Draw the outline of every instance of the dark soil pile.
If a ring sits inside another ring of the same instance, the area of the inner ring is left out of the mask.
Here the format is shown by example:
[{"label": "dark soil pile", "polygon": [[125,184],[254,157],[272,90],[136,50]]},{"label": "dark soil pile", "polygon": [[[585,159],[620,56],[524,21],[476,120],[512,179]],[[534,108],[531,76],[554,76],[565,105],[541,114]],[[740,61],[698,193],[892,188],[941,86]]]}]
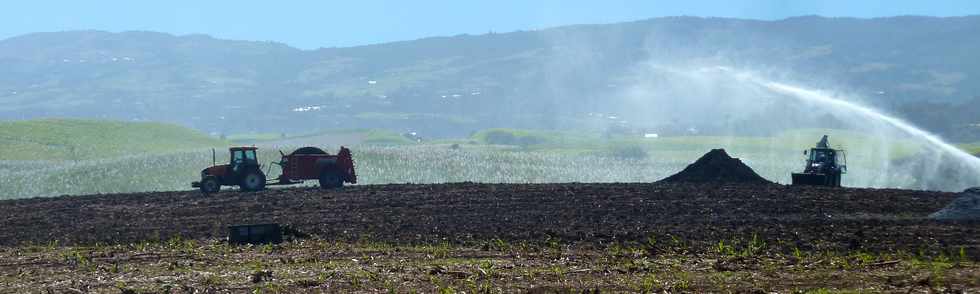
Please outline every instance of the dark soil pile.
[{"label": "dark soil pile", "polygon": [[980,187],[968,189],[961,193],[959,197],[954,200],[947,206],[941,210],[929,216],[930,218],[948,220],[980,220]]},{"label": "dark soil pile", "polygon": [[666,183],[748,183],[771,184],[773,183],[760,176],[737,158],[733,158],[728,155],[724,149],[714,149],[709,152],[680,172],[664,179],[659,182]]}]

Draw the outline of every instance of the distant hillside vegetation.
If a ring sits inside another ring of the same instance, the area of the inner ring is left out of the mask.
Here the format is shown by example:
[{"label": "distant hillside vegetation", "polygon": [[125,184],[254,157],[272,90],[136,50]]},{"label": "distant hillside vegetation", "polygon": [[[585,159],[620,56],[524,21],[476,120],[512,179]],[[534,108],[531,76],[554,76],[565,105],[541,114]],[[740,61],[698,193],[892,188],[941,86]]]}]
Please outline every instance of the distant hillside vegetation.
[{"label": "distant hillside vegetation", "polygon": [[418,132],[428,137],[464,136],[486,128],[526,128],[559,129],[583,125],[583,114],[618,112],[629,98],[618,94],[635,81],[637,67],[651,61],[731,66],[801,76],[814,86],[845,90],[868,98],[868,103],[962,142],[980,140],[975,104],[980,93],[980,16],[938,18],[913,16],[866,19],[807,16],[771,21],[720,18],[670,17],[603,25],[575,25],[542,30],[441,37],[346,48],[296,49],[279,43],[220,40],[203,35],[178,36],[151,32],[125,32],[77,31],[29,34],[0,41],[0,119],[71,117],[169,122],[217,133],[294,133],[320,129],[377,128]]},{"label": "distant hillside vegetation", "polygon": [[959,145],[961,146],[960,147],[969,153],[974,155],[978,157],[980,157],[980,142],[975,142],[977,143]]},{"label": "distant hillside vegetation", "polygon": [[164,153],[203,147],[227,146],[227,142],[210,137],[195,130],[170,124],[158,123],[68,119],[61,120],[48,119],[10,122],[0,122],[0,160],[65,160],[105,158],[150,153]]}]

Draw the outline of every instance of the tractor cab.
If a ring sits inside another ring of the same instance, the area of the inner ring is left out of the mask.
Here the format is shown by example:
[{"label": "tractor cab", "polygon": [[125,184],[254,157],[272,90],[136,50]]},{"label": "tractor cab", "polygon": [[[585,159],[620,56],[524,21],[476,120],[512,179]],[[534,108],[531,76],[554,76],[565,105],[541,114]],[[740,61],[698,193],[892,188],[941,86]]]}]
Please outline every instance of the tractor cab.
[{"label": "tractor cab", "polygon": [[259,165],[256,153],[257,147],[233,147],[229,149],[231,156],[230,162],[229,166],[233,172],[238,172],[243,170],[254,166],[256,167]]}]

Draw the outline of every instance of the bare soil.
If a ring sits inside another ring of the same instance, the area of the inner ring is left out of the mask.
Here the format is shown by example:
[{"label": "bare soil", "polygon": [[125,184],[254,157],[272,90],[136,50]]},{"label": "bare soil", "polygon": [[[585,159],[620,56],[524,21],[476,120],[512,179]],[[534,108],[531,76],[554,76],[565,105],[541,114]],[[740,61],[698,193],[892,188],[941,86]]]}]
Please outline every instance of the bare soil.
[{"label": "bare soil", "polygon": [[603,243],[644,240],[651,236],[709,242],[740,236],[752,236],[814,249],[918,250],[922,248],[963,248],[973,257],[980,255],[980,222],[928,220],[927,215],[944,207],[957,195],[952,193],[885,189],[866,189],[737,184],[460,184],[351,186],[340,190],[321,190],[317,188],[275,189],[249,193],[231,190],[207,196],[195,191],[79,196],[0,201],[0,245],[43,244],[56,241],[60,244],[117,244],[150,240],[223,238],[229,225],[272,222],[287,225],[301,232],[332,240],[355,240],[368,239],[399,243],[466,242],[497,238],[508,240],[534,240],[553,237],[567,242]]},{"label": "bare soil", "polygon": [[[957,194],[925,191],[780,186],[771,184],[675,183],[640,183],[496,184],[459,183],[432,185],[383,185],[351,186],[336,191],[313,188],[272,189],[259,192],[226,191],[206,196],[194,191],[78,196],[0,201],[0,282],[16,292],[49,290],[117,293],[123,290],[159,292],[320,291],[444,291],[489,292],[582,290],[695,292],[831,290],[888,291],[976,291],[980,285],[977,260],[980,255],[980,221],[931,221],[927,216],[947,205]],[[277,246],[233,246],[222,243],[228,225],[277,222],[305,235]]]}]

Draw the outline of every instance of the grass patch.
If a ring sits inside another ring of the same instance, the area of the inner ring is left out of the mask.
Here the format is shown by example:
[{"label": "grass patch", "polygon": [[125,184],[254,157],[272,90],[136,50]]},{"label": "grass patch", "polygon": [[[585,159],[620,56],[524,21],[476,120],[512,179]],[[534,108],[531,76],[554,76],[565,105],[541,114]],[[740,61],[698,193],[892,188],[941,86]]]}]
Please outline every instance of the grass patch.
[{"label": "grass patch", "polygon": [[978,156],[980,156],[980,142],[974,142],[976,143],[965,144],[961,144],[957,146],[962,149],[968,153]]},{"label": "grass patch", "polygon": [[0,122],[0,149],[4,150],[0,155],[0,160],[79,160],[117,157],[141,153],[161,153],[200,148],[207,148],[219,146],[227,146],[227,142],[188,128],[163,123],[68,119],[46,119],[24,121]]},{"label": "grass patch", "polygon": [[390,131],[384,130],[373,129],[367,131],[365,135],[365,139],[361,142],[364,144],[371,145],[393,145],[410,144],[415,142],[405,137],[400,134]]},{"label": "grass patch", "polygon": [[459,125],[476,123],[477,120],[463,116],[439,114],[419,113],[393,113],[371,112],[362,112],[353,116],[358,119],[377,121],[423,121],[427,120],[432,121],[444,121],[451,124],[457,124]]},{"label": "grass patch", "polygon": [[505,145],[554,149],[564,149],[593,148],[599,145],[597,142],[600,138],[598,133],[539,130],[518,129],[494,128],[480,131],[474,134],[471,138],[475,141],[485,144],[496,145]]},{"label": "grass patch", "polygon": [[[230,246],[215,240],[154,242],[131,245],[76,247],[50,246],[28,251],[23,246],[0,250],[0,263],[17,263],[28,257],[32,262],[20,266],[0,268],[0,280],[10,292],[29,292],[35,289],[49,289],[55,292],[69,292],[76,287],[96,292],[118,292],[123,289],[135,292],[167,292],[175,290],[194,292],[251,289],[255,292],[371,292],[426,293],[464,291],[471,293],[519,292],[528,290],[583,289],[598,292],[749,292],[812,293],[925,292],[970,292],[980,286],[975,278],[980,268],[975,261],[965,261],[953,267],[941,262],[942,256],[922,257],[883,252],[878,256],[888,256],[885,263],[876,260],[868,264],[841,268],[840,261],[861,254],[854,252],[803,252],[807,259],[801,260],[778,249],[763,249],[751,258],[737,258],[717,253],[689,253],[685,250],[661,250],[655,255],[639,249],[636,254],[625,254],[586,244],[564,246],[563,259],[542,253],[551,250],[546,241],[538,240],[507,252],[489,251],[465,244],[389,245],[381,252],[371,244],[318,239],[269,246],[275,250],[267,250],[262,246]],[[438,248],[438,256],[429,253],[430,248]],[[154,256],[153,262],[146,262],[146,256]],[[76,281],[66,285],[65,280]]]},{"label": "grass patch", "polygon": [[283,133],[247,133],[243,134],[235,134],[226,136],[226,139],[235,143],[245,143],[258,142],[279,140],[288,138],[292,137],[290,135]]},{"label": "grass patch", "polygon": [[341,136],[358,135],[364,137],[363,144],[376,145],[392,145],[412,143],[412,141],[395,132],[382,129],[330,129],[312,132],[288,134],[286,133],[255,133],[235,134],[227,136],[228,140],[240,145],[258,143],[274,143],[291,140],[317,137],[324,136]]}]

